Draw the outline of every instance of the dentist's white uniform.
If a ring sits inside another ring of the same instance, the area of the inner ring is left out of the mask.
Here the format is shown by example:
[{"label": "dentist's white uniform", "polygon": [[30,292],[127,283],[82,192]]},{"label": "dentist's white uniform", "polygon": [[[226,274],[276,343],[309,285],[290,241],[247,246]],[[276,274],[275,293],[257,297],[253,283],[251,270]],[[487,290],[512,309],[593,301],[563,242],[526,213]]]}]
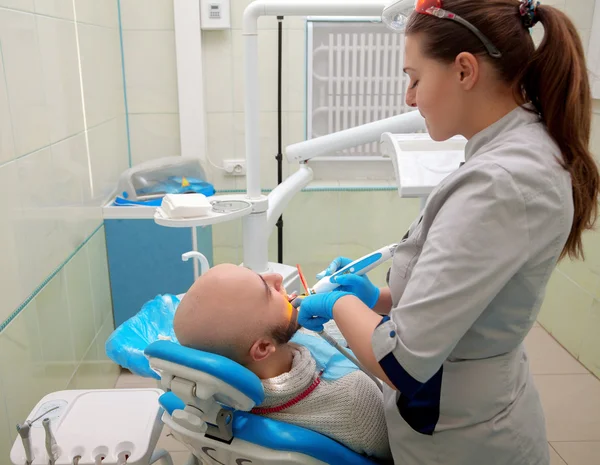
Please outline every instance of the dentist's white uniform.
[{"label": "dentist's white uniform", "polygon": [[396,250],[388,280],[393,302],[392,311],[376,329],[372,339],[375,356],[398,391],[386,387],[385,406],[391,447],[396,465],[549,465],[544,418],[538,394],[531,376],[522,341],[534,323],[544,296],[545,288],[569,234],[573,217],[572,187],[569,173],[561,166],[560,152],[536,114],[518,108],[470,140],[466,148],[466,163],[441,183],[431,195],[422,215],[413,225]]}]

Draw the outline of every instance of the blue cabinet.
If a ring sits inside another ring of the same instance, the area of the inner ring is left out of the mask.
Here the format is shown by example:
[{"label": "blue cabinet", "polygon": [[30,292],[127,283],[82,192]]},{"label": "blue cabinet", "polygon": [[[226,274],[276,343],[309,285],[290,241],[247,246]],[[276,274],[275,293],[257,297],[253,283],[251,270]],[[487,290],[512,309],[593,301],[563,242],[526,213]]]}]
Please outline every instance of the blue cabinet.
[{"label": "blue cabinet", "polygon": [[[186,292],[194,282],[193,261],[182,262],[181,257],[183,253],[193,250],[192,228],[170,228],[157,225],[152,218],[155,209],[146,207],[116,207],[110,206],[104,208],[104,219],[115,328],[138,312],[143,304],[160,294],[181,294]],[[212,227],[197,228],[198,251],[206,256],[211,266],[213,262]]]}]

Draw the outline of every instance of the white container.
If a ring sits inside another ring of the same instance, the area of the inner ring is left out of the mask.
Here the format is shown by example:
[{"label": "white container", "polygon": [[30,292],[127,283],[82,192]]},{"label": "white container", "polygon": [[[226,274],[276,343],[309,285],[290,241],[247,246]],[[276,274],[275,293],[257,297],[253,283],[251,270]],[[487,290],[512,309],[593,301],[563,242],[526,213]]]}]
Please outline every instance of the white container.
[{"label": "white container", "polygon": [[400,197],[413,197],[427,198],[436,186],[447,176],[458,169],[464,160],[464,150],[466,143],[466,139],[458,136],[443,142],[436,142],[427,134],[398,134],[384,133],[381,137],[381,152],[392,159]]}]

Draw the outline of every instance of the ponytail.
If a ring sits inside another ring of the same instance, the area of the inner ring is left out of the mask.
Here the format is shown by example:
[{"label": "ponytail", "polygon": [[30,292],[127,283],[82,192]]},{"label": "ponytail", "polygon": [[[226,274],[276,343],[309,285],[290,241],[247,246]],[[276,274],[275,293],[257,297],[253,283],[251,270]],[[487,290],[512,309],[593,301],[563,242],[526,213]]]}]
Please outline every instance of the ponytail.
[{"label": "ponytail", "polygon": [[[560,257],[583,258],[582,234],[585,230],[594,228],[598,213],[597,199],[600,187],[600,178],[597,165],[589,149],[591,125],[591,95],[582,42],[571,20],[558,9],[543,5],[532,6],[532,0],[526,5],[517,0],[444,0],[444,8],[460,16],[478,28],[502,53],[502,57],[489,59],[502,80],[513,86],[516,100],[521,104],[531,101],[561,151],[563,167],[571,174],[574,208],[574,217],[570,233]],[[406,27],[406,34],[424,32],[424,51],[429,57],[450,63],[463,51],[484,57],[490,57],[481,40],[467,28],[458,26],[451,21],[442,21],[429,15],[413,14]],[[538,21],[544,26],[545,34],[540,45],[536,50],[528,28]]]},{"label": "ponytail", "polygon": [[571,231],[560,258],[568,255],[573,258],[583,258],[582,234],[584,230],[593,228],[598,212],[597,198],[599,191],[599,177],[597,165],[589,149],[592,116],[590,87],[582,43],[574,25],[564,13],[555,8],[546,6],[537,6],[536,17],[543,24],[545,33],[542,42],[534,52],[518,83],[517,93],[523,94],[535,107],[561,151],[563,158],[563,167],[571,173],[574,207],[574,216]]}]

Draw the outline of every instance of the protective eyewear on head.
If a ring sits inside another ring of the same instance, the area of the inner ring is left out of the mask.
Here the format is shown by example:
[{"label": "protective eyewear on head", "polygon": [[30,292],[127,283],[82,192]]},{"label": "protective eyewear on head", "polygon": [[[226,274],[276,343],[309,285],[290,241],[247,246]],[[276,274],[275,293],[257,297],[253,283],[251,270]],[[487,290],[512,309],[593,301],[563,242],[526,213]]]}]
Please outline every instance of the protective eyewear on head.
[{"label": "protective eyewear on head", "polygon": [[485,47],[489,55],[495,58],[500,58],[502,53],[494,46],[490,40],[473,25],[461,17],[442,8],[442,0],[400,0],[387,6],[382,13],[382,20],[387,27],[398,32],[404,32],[409,16],[415,11],[420,14],[430,15],[441,19],[445,19],[457,22],[468,29],[479,38]]}]

